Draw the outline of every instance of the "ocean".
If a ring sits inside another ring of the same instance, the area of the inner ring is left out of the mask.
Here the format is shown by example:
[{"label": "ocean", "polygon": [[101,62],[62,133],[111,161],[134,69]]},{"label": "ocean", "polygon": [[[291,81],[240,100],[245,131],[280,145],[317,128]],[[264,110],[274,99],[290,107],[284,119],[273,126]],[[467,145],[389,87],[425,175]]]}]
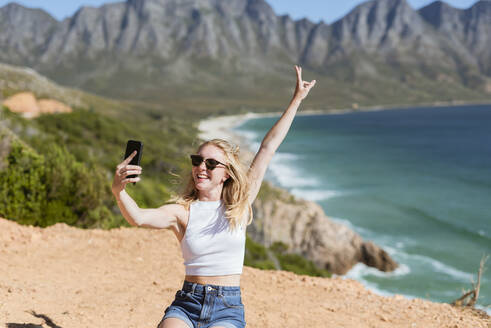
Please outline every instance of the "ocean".
[{"label": "ocean", "polygon": [[[387,251],[401,266],[393,272],[385,273],[358,263],[345,276],[362,282],[366,287],[379,294],[386,295],[402,294],[410,298],[417,297],[439,302],[450,302],[458,298],[476,282],[479,263],[484,254],[491,255],[491,105],[411,108],[318,115],[297,115],[287,136],[275,155],[266,174],[266,179],[300,197],[317,202],[331,219],[349,226],[366,240],[371,240]],[[246,138],[256,151],[264,135],[273,125],[279,117],[251,118],[233,130]],[[482,309],[491,304],[491,256],[482,277],[478,304]]]}]

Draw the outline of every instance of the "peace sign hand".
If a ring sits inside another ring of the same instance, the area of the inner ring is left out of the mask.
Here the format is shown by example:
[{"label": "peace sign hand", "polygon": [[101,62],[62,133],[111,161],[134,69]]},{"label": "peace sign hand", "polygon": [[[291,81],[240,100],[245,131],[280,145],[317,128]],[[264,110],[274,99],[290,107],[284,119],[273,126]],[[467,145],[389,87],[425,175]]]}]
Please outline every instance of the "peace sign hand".
[{"label": "peace sign hand", "polygon": [[141,174],[142,170],[141,166],[133,165],[128,165],[133,158],[137,153],[136,149],[135,151],[118,165],[116,169],[113,181],[112,188],[112,192],[116,195],[120,193],[125,187],[127,183],[140,181],[140,177],[127,178],[128,175],[136,175]]},{"label": "peace sign hand", "polygon": [[301,76],[302,72],[302,68],[296,65],[295,64],[295,68],[297,76],[297,82],[294,97],[296,99],[302,100],[303,99],[307,96],[311,88],[316,84],[316,80],[312,80],[311,82],[303,81]]}]

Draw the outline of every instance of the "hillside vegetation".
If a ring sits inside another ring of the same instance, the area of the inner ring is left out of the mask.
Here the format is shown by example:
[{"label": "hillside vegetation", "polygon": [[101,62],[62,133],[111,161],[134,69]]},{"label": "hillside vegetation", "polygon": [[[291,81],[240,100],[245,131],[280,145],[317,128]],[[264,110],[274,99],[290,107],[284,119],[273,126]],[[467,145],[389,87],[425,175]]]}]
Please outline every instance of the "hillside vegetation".
[{"label": "hillside vegetation", "polygon": [[[46,114],[28,120],[4,107],[0,108],[0,215],[23,224],[44,227],[60,222],[83,228],[98,228],[109,229],[129,225],[119,212],[111,192],[110,187],[116,165],[123,159],[125,145],[128,139],[142,140],[144,145],[141,165],[144,169],[140,182],[135,185],[129,184],[126,189],[142,208],[160,206],[178,191],[191,169],[188,157],[199,144],[195,123],[200,116],[191,116],[185,109],[156,111],[151,105],[114,101],[76,90],[63,88],[34,72],[4,65],[17,75],[4,74],[0,68],[0,81],[10,86],[9,93],[13,94],[27,89],[38,95],[51,93],[57,98],[71,103],[68,95],[78,94],[79,102],[86,107],[75,107],[72,113]],[[313,263],[297,255],[287,254],[278,247],[269,249],[247,238],[245,264],[264,269],[280,268],[294,272],[329,277],[329,272],[316,268]]]}]

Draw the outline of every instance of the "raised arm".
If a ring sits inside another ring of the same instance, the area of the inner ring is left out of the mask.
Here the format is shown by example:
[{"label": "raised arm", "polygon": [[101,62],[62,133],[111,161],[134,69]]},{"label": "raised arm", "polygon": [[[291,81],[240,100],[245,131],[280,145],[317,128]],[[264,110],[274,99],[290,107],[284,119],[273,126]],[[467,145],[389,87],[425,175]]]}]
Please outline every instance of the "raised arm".
[{"label": "raised arm", "polygon": [[301,101],[307,96],[311,88],[315,85],[316,81],[307,82],[302,80],[302,72],[301,67],[295,65],[295,67],[297,78],[296,88],[292,99],[289,105],[279,119],[269,131],[264,138],[259,149],[252,162],[248,172],[248,177],[251,184],[249,195],[249,202],[252,203],[255,199],[259,191],[264,175],[271,160],[277,149],[284,139],[291,125]]}]

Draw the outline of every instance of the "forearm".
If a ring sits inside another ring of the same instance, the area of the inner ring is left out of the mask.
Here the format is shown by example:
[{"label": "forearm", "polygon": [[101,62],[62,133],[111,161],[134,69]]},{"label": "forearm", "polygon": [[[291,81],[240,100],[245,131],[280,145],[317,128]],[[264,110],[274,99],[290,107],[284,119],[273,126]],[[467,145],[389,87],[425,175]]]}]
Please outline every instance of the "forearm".
[{"label": "forearm", "polygon": [[123,189],[119,194],[115,194],[115,198],[116,198],[118,206],[123,216],[131,226],[137,226],[141,224],[140,219],[141,214],[141,210],[133,199],[129,196],[127,192]]},{"label": "forearm", "polygon": [[280,145],[286,136],[289,130],[295,116],[298,108],[301,102],[301,99],[293,97],[288,107],[279,119],[269,131],[264,138],[260,147],[268,149],[273,154]]}]

